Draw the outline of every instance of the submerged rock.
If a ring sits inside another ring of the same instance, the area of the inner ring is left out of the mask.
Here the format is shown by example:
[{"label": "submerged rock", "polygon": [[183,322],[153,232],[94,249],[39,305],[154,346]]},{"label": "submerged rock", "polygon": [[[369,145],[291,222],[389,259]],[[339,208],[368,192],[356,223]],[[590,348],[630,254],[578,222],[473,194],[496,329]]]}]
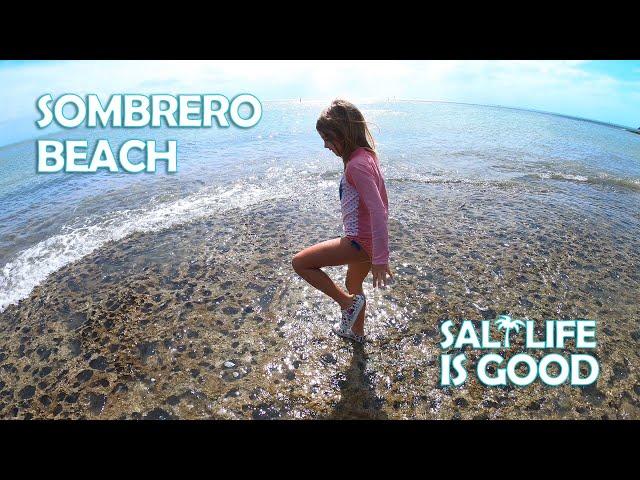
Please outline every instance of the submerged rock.
[{"label": "submerged rock", "polygon": [[174,420],[179,418],[160,408],[155,408],[147,413],[143,418],[145,420]]}]

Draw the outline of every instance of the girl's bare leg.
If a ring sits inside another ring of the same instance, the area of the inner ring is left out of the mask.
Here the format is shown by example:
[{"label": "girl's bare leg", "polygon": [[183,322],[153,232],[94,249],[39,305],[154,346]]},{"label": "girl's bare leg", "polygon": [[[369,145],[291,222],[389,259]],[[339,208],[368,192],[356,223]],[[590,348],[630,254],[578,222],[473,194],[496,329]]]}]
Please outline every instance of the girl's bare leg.
[{"label": "girl's bare leg", "polygon": [[350,240],[343,237],[322,242],[307,248],[298,253],[293,257],[292,266],[297,273],[310,284],[333,299],[339,304],[341,309],[347,309],[353,302],[353,294],[349,294],[337,286],[321,268],[327,266],[336,266],[348,264],[369,263],[368,255],[363,250],[359,250],[352,245]]},{"label": "girl's bare leg", "polygon": [[[348,267],[345,284],[350,294],[363,294],[363,289],[362,285],[371,268],[371,261],[365,261],[367,262],[352,263],[348,265]],[[358,335],[364,335],[364,325],[365,317],[366,301],[357,319],[352,328],[353,332]]]}]

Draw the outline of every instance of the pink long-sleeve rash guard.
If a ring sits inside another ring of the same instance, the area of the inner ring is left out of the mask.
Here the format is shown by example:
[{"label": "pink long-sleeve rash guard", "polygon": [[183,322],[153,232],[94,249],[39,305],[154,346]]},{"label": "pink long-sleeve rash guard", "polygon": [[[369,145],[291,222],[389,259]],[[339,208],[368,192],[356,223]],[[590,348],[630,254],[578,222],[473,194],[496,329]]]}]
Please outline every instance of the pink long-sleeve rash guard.
[{"label": "pink long-sleeve rash guard", "polygon": [[372,244],[372,264],[379,265],[387,264],[389,259],[388,240],[388,199],[384,179],[376,156],[364,148],[360,147],[353,152],[347,164],[344,175],[341,180],[341,206],[345,235],[360,238]]}]

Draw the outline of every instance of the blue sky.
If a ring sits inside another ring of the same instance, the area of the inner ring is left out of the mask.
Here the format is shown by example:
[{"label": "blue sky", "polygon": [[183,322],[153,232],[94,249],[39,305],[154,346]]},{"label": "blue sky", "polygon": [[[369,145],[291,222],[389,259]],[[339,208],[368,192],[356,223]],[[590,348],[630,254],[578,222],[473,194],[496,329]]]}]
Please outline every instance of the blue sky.
[{"label": "blue sky", "polygon": [[3,107],[0,112],[0,146],[47,133],[53,128],[38,130],[34,123],[39,117],[34,101],[42,94],[49,93],[56,97],[64,93],[88,94],[95,93],[105,98],[112,93],[220,93],[231,97],[244,92],[252,93],[262,100],[272,100],[297,98],[323,100],[343,96],[357,103],[390,97],[498,105],[547,111],[640,128],[640,61],[543,61],[473,61],[0,61],[0,92]]}]

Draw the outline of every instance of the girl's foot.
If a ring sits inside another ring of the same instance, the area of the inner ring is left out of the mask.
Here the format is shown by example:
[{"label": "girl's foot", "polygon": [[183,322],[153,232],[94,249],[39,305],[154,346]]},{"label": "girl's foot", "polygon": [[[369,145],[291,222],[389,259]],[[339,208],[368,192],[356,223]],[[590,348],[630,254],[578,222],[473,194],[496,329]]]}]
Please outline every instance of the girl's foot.
[{"label": "girl's foot", "polygon": [[365,296],[362,294],[355,294],[353,297],[353,302],[351,306],[346,309],[342,310],[342,320],[334,325],[333,330],[337,335],[355,340],[361,343],[365,341],[365,336],[356,334],[351,330],[356,321],[365,303]]},{"label": "girl's foot", "polygon": [[365,335],[357,335],[350,329],[346,330],[342,328],[341,321],[332,327],[332,331],[339,336],[346,338],[351,339],[359,343],[365,343],[366,339]]}]

